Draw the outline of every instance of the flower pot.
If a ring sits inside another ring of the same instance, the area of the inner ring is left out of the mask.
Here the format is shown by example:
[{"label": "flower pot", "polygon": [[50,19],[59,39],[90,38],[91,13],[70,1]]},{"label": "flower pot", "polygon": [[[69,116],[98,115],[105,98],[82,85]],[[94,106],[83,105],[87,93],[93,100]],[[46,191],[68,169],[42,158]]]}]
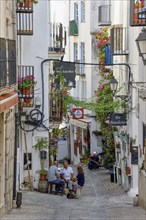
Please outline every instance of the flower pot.
[{"label": "flower pot", "polygon": [[24,8],[26,8],[31,9],[32,7],[32,0],[25,0],[24,4]]},{"label": "flower pot", "polygon": [[41,181],[43,180],[39,180],[38,187],[38,191],[43,193],[47,193],[48,191],[48,181],[46,180]]},{"label": "flower pot", "polygon": [[24,98],[24,102],[27,103],[31,103],[32,102],[32,98]]},{"label": "flower pot", "polygon": [[28,88],[21,88],[20,90],[22,95],[31,95],[32,93],[32,87]]},{"label": "flower pot", "polygon": [[130,174],[131,173],[131,169],[129,168],[125,168],[125,171],[126,175]]},{"label": "flower pot", "polygon": [[46,181],[47,174],[40,174],[40,180],[42,181]]},{"label": "flower pot", "polygon": [[69,92],[66,90],[62,90],[63,94],[67,94]]}]

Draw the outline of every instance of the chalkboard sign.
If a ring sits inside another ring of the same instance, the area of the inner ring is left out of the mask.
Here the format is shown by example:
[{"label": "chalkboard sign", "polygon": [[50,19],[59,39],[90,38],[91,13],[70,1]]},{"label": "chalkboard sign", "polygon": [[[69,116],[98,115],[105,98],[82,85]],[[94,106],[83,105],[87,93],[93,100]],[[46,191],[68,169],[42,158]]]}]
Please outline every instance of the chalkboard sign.
[{"label": "chalkboard sign", "polygon": [[136,146],[132,146],[131,149],[131,164],[133,164],[137,165],[138,163],[138,147]]},{"label": "chalkboard sign", "polygon": [[76,85],[75,76],[76,78],[75,68],[75,64],[70,62],[64,63],[66,62],[61,61],[59,62],[54,62],[54,66],[55,70],[54,74],[55,76],[59,74],[59,73],[63,73],[62,74],[65,80],[65,86],[69,86],[69,82],[72,82],[72,87],[76,88],[75,87]]},{"label": "chalkboard sign", "polygon": [[110,116],[109,123],[110,121],[110,125],[116,126],[120,126],[127,125],[126,118],[126,114],[124,113],[112,113]]}]

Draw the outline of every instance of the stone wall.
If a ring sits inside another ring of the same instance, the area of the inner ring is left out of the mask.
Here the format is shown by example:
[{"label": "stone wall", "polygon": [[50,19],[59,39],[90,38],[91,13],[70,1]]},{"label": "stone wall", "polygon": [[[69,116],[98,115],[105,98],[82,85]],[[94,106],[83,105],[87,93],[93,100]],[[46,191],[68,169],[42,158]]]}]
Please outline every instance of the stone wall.
[{"label": "stone wall", "polygon": [[0,217],[2,216],[10,210],[12,209],[13,203],[13,186],[14,166],[14,157],[15,137],[15,107],[12,107],[12,108],[0,114]]},{"label": "stone wall", "polygon": [[139,205],[145,209],[146,209],[146,174],[145,170],[141,170],[139,174],[139,188],[138,186],[139,190],[138,188],[139,192]]}]

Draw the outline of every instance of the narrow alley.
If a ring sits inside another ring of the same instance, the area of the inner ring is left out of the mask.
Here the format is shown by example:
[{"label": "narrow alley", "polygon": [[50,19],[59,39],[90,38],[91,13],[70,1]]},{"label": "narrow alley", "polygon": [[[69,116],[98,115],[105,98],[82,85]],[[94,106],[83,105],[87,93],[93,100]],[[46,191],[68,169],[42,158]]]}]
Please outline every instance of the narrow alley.
[{"label": "narrow alley", "polygon": [[40,193],[36,191],[31,192],[29,191],[23,191],[22,200],[22,205],[20,209],[14,208],[8,215],[4,216],[1,220],[57,220],[126,220],[146,220],[146,211],[139,207],[133,207],[133,199],[128,197],[126,193],[121,186],[115,183],[111,183],[110,178],[108,171],[102,168],[98,170],[90,171],[85,165],[84,167],[86,182],[82,192],[82,197],[79,199],[67,199],[65,195],[62,196],[58,195],[52,195],[44,193]]}]

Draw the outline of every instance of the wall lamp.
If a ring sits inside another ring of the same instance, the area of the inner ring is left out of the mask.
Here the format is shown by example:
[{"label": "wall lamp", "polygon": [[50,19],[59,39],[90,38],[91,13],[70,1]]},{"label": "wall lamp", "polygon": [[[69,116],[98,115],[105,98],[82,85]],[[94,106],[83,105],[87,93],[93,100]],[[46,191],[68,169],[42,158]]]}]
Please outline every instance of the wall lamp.
[{"label": "wall lamp", "polygon": [[110,86],[111,90],[113,93],[113,97],[120,98],[125,101],[128,101],[129,100],[129,96],[123,95],[115,95],[115,94],[117,90],[118,85],[118,81],[116,80],[114,76],[113,76],[110,82]]},{"label": "wall lamp", "polygon": [[140,58],[141,56],[142,58],[144,65],[146,65],[146,30],[144,27],[136,40],[135,39],[138,49]]}]

